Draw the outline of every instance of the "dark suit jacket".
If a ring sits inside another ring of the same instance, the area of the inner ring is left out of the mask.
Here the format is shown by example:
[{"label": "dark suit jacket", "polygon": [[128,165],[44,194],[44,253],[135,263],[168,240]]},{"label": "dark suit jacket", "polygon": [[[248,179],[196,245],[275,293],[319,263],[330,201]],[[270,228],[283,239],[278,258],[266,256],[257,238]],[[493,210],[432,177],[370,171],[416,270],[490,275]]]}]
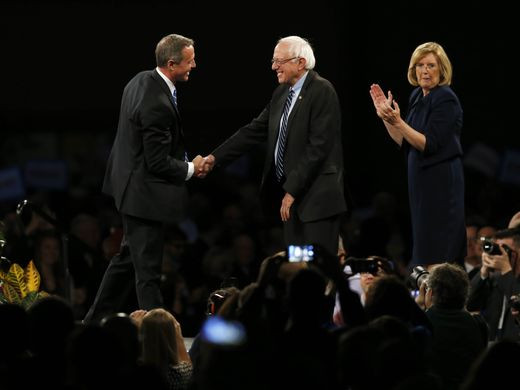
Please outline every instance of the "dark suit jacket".
[{"label": "dark suit jacket", "polygon": [[485,326],[484,320],[472,315],[465,310],[454,310],[442,308],[434,305],[425,312],[433,326],[433,337],[431,345],[430,358],[433,371],[440,376],[443,382],[442,389],[458,389],[460,384],[465,378],[472,364],[479,355],[487,347],[487,329]]},{"label": "dark suit jacket", "polygon": [[[463,120],[463,112],[458,98],[450,87],[446,86],[439,86],[431,90],[427,96],[422,97],[422,91],[420,87],[416,88],[410,96],[408,115],[407,114],[406,122],[415,129],[422,132],[426,137],[426,143],[424,151],[420,156],[420,163],[422,168],[463,155],[460,138]],[[424,114],[415,118],[415,121],[410,121],[410,118],[418,104],[426,105],[426,109],[423,109]],[[409,147],[405,139],[403,141],[403,147]]]},{"label": "dark suit jacket", "polygon": [[498,335],[498,327],[502,311],[504,299],[510,300],[511,296],[520,293],[520,278],[516,277],[511,271],[503,275],[496,273],[492,274],[487,278],[483,280],[479,273],[474,275],[471,281],[470,295],[468,299],[467,308],[470,311],[479,311],[488,323],[489,327],[489,335],[490,341],[506,338],[511,339],[516,341],[520,341],[520,331],[511,314],[509,305],[507,305],[504,318],[502,333]]},{"label": "dark suit jacket", "polygon": [[132,216],[158,221],[176,220],[181,217],[186,195],[185,180],[189,166],[184,160],[184,145],[180,117],[168,87],[157,70],[140,72],[126,86],[123,93],[117,134],[109,158],[103,185],[103,192],[112,196],[119,211]]},{"label": "dark suit jacket", "polygon": [[[325,218],[341,213],[347,209],[344,194],[344,179],[341,128],[341,115],[338,97],[331,83],[310,70],[288,119],[288,133],[284,158],[284,167],[286,179],[282,188],[295,198],[295,206],[301,221],[308,222]],[[280,85],[275,90],[270,101],[259,116],[242,128],[212,152],[218,165],[226,163],[238,157],[260,143],[267,142],[267,153],[264,165],[262,183],[263,190],[274,163],[274,152],[278,136],[280,120],[289,89],[289,85]]]}]

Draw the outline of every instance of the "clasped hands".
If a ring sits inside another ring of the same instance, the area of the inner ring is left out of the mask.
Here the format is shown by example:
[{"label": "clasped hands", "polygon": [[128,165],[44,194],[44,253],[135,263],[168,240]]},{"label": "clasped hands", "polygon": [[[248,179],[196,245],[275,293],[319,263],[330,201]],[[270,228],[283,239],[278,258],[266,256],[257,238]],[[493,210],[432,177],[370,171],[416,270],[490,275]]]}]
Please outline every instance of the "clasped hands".
[{"label": "clasped hands", "polygon": [[203,158],[201,155],[197,155],[192,161],[194,165],[194,176],[198,178],[205,178],[208,173],[212,170],[215,164],[215,157],[211,154]]},{"label": "clasped hands", "polygon": [[398,104],[393,98],[391,91],[388,91],[388,98],[384,93],[380,86],[377,84],[372,84],[370,88],[370,94],[372,98],[377,114],[381,119],[390,124],[393,125],[397,124],[400,119],[400,109]]}]

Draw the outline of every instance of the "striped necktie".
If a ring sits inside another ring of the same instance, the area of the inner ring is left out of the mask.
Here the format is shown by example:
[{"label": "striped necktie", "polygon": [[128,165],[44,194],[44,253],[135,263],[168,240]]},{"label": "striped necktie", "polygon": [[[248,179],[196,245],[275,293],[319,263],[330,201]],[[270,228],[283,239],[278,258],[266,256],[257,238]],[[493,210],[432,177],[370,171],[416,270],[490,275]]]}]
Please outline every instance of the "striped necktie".
[{"label": "striped necktie", "polygon": [[289,112],[294,94],[294,90],[290,89],[289,93],[286,100],[283,111],[281,123],[279,133],[276,162],[275,167],[275,172],[277,180],[281,181],[284,175],[284,165],[283,167],[284,154],[287,136],[287,128]]},{"label": "striped necktie", "polygon": [[172,94],[173,100],[174,103],[177,108],[177,94],[176,89],[174,89]]}]

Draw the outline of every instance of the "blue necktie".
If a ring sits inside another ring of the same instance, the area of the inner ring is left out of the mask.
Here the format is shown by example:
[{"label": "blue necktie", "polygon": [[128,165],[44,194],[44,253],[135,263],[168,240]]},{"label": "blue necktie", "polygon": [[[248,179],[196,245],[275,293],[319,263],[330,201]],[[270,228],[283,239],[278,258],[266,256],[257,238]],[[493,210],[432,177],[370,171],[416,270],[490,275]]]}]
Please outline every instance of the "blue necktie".
[{"label": "blue necktie", "polygon": [[174,103],[177,108],[177,94],[176,89],[174,89],[172,94]]},{"label": "blue necktie", "polygon": [[281,181],[284,175],[284,169],[283,164],[285,147],[287,136],[287,128],[289,112],[294,94],[294,92],[291,88],[286,100],[283,111],[279,134],[277,151],[277,155],[275,167],[275,172],[277,180]]}]

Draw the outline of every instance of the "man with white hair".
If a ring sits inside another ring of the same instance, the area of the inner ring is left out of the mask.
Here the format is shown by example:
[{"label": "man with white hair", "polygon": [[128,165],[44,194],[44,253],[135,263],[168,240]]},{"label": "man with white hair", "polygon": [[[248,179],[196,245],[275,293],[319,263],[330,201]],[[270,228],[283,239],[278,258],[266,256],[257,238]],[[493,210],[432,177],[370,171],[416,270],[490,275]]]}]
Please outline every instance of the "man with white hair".
[{"label": "man with white hair", "polygon": [[266,143],[267,152],[262,176],[261,193],[264,206],[269,214],[274,213],[283,221],[285,244],[318,244],[331,254],[337,254],[340,216],[346,209],[344,192],[341,112],[338,97],[332,84],[314,71],[315,59],[312,48],[307,40],[296,36],[281,38],[276,44],[271,62],[280,85],[275,89],[269,102],[259,116],[220,145],[205,159],[209,165],[223,165],[235,159],[261,143]]}]

